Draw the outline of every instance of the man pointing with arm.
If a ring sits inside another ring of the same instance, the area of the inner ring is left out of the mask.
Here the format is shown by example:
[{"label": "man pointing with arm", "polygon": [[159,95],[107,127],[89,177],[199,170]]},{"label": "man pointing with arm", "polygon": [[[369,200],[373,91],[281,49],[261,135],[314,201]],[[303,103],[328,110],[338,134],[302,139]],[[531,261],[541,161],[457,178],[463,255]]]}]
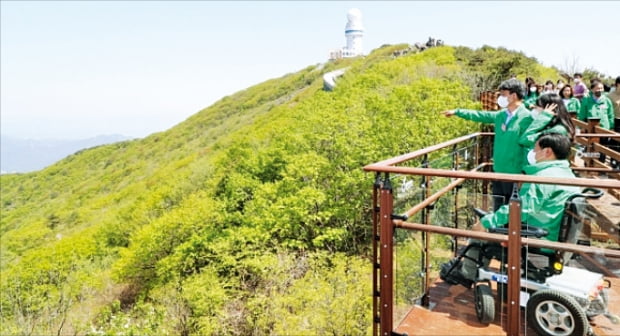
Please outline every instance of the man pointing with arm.
[{"label": "man pointing with arm", "polygon": [[[525,148],[518,143],[520,137],[532,121],[531,112],[523,104],[523,99],[526,89],[524,84],[516,79],[510,79],[501,83],[499,87],[500,95],[496,103],[503,109],[499,111],[482,111],[462,109],[447,110],[442,113],[447,117],[456,116],[464,119],[482,123],[495,124],[495,134],[493,148],[493,170],[498,173],[505,173],[518,174],[522,173],[525,163]],[[512,190],[512,182],[493,181],[492,190],[494,196],[494,211],[502,205],[508,203]]]}]

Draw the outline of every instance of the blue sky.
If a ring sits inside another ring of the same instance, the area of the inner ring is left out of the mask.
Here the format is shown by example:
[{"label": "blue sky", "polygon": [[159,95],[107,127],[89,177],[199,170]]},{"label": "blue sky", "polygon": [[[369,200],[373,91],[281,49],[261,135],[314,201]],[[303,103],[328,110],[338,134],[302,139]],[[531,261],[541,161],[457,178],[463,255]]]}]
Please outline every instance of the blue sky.
[{"label": "blue sky", "polygon": [[364,49],[366,53],[384,44],[425,42],[429,36],[443,39],[447,44],[476,48],[486,44],[521,51],[546,65],[567,66],[575,63],[580,69],[593,68],[613,76],[620,75],[620,38],[617,25],[620,1],[562,1],[538,2],[514,1],[404,1],[386,2],[364,1],[272,1],[225,1],[133,1],[9,1],[1,0],[0,57],[0,134],[23,138],[82,138],[103,134],[118,134],[141,137],[170,128],[221,98],[258,83],[326,61],[329,51],[345,45],[344,29],[348,9],[355,7],[362,11],[365,30]]}]

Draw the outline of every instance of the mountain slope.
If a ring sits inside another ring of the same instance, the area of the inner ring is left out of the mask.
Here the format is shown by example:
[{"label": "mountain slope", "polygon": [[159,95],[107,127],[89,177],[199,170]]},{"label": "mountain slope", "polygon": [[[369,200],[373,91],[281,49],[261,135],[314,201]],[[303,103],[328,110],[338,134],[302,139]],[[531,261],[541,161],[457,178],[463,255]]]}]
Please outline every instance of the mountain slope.
[{"label": "mountain slope", "polygon": [[[365,58],[335,62],[322,67],[311,67],[255,86],[221,100],[168,131],[137,140],[81,151],[37,173],[1,176],[2,196],[0,227],[2,287],[2,334],[33,332],[38,334],[63,333],[132,332],[138,334],[239,334],[324,333],[365,334],[370,326],[369,263],[363,259],[370,242],[369,210],[371,178],[363,173],[361,166],[473,131],[477,126],[463,120],[437,117],[440,111],[457,106],[476,107],[468,82],[469,66],[457,60],[455,47],[441,47],[395,59],[390,56],[397,46],[380,48]],[[332,93],[322,91],[322,74],[344,66],[349,68]]]}]

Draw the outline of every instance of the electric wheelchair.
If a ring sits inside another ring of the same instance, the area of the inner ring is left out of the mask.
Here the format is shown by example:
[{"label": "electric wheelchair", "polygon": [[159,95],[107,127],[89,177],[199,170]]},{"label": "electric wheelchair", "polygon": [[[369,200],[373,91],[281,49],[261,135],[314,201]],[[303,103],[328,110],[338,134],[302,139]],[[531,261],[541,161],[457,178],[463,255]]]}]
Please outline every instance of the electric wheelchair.
[{"label": "electric wheelchair", "polygon": [[[551,336],[587,335],[592,332],[588,320],[600,314],[607,316],[614,324],[620,322],[619,318],[608,312],[608,291],[611,285],[601,274],[566,265],[571,258],[572,253],[532,247],[523,247],[521,259],[520,303],[526,310],[527,321],[539,335]],[[495,300],[491,287],[491,282],[497,282],[497,294],[505,300],[508,280],[507,271],[507,251],[499,243],[485,242],[472,242],[459,253],[458,257],[443,265],[439,277],[451,284],[460,284],[468,288],[474,287],[475,310],[478,320],[485,325],[495,320]],[[566,201],[559,234],[558,241],[563,242],[576,243],[584,219],[582,214],[586,204],[585,199],[596,199],[603,195],[603,191],[592,188],[585,188],[582,193],[573,195]],[[474,281],[465,278],[457,271],[465,258],[477,264],[477,275]],[[546,230],[528,226],[524,224],[521,231],[522,236],[540,238],[549,234]],[[486,266],[491,259],[498,260],[500,264],[498,272]],[[466,255],[471,248],[479,248],[477,259]],[[489,232],[507,234],[508,229],[505,227],[489,230]],[[474,213],[479,217],[486,215],[485,211],[474,208]]]}]

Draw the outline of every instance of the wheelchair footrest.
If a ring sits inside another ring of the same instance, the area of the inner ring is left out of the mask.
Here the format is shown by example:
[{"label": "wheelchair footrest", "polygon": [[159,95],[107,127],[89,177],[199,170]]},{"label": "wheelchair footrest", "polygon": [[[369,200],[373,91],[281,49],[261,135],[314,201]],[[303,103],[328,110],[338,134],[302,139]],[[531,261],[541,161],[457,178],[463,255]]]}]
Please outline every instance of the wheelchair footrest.
[{"label": "wheelchair footrest", "polygon": [[447,283],[451,285],[456,285],[460,284],[467,288],[471,288],[473,281],[468,279],[464,277],[460,271],[461,262],[460,258],[455,258],[441,266],[440,274],[440,278]]}]

